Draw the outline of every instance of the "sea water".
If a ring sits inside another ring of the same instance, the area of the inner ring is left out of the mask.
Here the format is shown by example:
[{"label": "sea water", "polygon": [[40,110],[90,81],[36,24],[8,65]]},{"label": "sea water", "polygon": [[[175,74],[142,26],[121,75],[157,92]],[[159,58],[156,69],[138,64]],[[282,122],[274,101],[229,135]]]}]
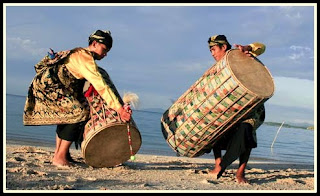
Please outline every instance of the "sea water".
[{"label": "sea water", "polygon": [[[314,136],[314,131],[300,128],[292,128],[282,127],[279,131],[279,127],[267,125],[263,124],[257,131],[258,147],[253,149],[251,153],[250,160],[257,160],[277,162],[295,163],[300,164],[314,164],[314,152],[316,140]],[[55,133],[56,125],[44,126],[24,126],[22,120],[23,110],[26,98],[27,97],[6,94],[6,104],[4,120],[5,142],[17,144],[39,146],[55,146]],[[178,155],[170,148],[162,134],[160,122],[162,114],[161,112],[153,112],[141,110],[134,110],[132,116],[140,132],[142,140],[142,145],[138,152],[138,153],[145,154],[174,156]],[[200,156],[200,158],[213,158],[213,152]],[[272,148],[271,147],[274,140]]]}]

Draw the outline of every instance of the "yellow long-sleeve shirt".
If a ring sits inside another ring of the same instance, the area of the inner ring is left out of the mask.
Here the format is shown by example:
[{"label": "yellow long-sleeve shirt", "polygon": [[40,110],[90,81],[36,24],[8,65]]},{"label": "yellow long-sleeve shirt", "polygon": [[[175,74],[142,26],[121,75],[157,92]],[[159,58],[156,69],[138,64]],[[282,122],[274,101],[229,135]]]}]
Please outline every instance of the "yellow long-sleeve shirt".
[{"label": "yellow long-sleeve shirt", "polygon": [[72,75],[78,79],[85,79],[91,83],[97,91],[99,94],[105,101],[108,106],[109,107],[114,109],[117,110],[122,107],[117,96],[115,95],[111,89],[106,83],[103,78],[101,74],[99,73],[97,63],[96,65],[95,61],[88,48],[81,48],[72,53],[68,59],[65,63],[65,64],[67,68],[72,74]]}]

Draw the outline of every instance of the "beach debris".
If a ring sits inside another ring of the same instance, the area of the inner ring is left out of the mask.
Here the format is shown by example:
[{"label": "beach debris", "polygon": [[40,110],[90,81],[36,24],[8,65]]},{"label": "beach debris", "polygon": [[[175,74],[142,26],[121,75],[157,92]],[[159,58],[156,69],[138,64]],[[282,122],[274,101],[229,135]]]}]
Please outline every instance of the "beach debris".
[{"label": "beach debris", "polygon": [[68,185],[55,185],[51,186],[47,186],[47,189],[52,190],[74,190],[76,189],[72,186]]},{"label": "beach debris", "polygon": [[199,182],[206,184],[210,184],[210,182],[206,179],[203,180]]},{"label": "beach debris", "polygon": [[139,186],[141,187],[146,187],[151,186],[151,185],[147,183],[144,183]]},{"label": "beach debris", "polygon": [[24,170],[20,167],[16,167],[14,168],[9,168],[8,167],[7,172],[14,173],[18,173],[23,171]]},{"label": "beach debris", "polygon": [[265,173],[266,171],[262,169],[258,168],[253,168],[249,170],[248,169],[248,173]]},{"label": "beach debris", "polygon": [[66,179],[67,182],[76,182],[77,180],[78,179],[72,176],[67,176]]},{"label": "beach debris", "polygon": [[15,157],[13,158],[14,160],[19,162],[26,161],[26,159],[19,157]]},{"label": "beach debris", "polygon": [[28,169],[24,171],[25,173],[30,175],[31,174],[36,174],[38,173],[34,170],[32,169]]},{"label": "beach debris", "polygon": [[90,181],[96,181],[97,179],[98,178],[90,177],[84,177],[83,179]]},{"label": "beach debris", "polygon": [[100,187],[99,190],[112,190],[105,187]]}]

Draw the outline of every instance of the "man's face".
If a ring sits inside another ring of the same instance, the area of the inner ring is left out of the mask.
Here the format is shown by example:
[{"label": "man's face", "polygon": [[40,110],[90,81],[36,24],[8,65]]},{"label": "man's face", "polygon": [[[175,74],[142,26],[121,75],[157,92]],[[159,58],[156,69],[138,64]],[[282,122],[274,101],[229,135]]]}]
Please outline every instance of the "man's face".
[{"label": "man's face", "polygon": [[93,46],[94,48],[93,52],[95,53],[94,57],[96,60],[100,60],[104,58],[106,56],[110,49],[107,48],[106,45],[101,43],[95,42]]},{"label": "man's face", "polygon": [[221,48],[217,45],[215,45],[211,47],[210,50],[211,54],[216,61],[217,61],[221,60],[226,53],[226,50],[227,46],[225,45],[224,44]]}]

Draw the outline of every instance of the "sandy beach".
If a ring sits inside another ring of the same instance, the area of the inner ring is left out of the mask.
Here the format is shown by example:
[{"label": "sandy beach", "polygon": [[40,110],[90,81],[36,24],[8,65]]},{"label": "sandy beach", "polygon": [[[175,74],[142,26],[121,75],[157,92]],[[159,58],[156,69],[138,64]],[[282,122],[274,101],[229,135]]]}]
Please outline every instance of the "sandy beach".
[{"label": "sandy beach", "polygon": [[316,184],[315,170],[314,165],[284,164],[254,161],[249,161],[246,177],[249,179],[250,184],[238,184],[235,180],[235,174],[238,162],[234,162],[218,180],[214,179],[208,173],[209,169],[213,169],[214,159],[163,156],[139,154],[135,154],[136,160],[133,161],[129,160],[118,166],[107,168],[94,168],[85,164],[84,160],[81,156],[81,151],[71,148],[71,154],[74,159],[79,162],[70,167],[58,167],[51,165],[51,159],[54,153],[54,147],[39,147],[24,145],[6,144],[6,164],[4,180],[3,191],[7,193],[14,192],[111,192],[232,192],[299,192],[312,193],[317,192]]}]

